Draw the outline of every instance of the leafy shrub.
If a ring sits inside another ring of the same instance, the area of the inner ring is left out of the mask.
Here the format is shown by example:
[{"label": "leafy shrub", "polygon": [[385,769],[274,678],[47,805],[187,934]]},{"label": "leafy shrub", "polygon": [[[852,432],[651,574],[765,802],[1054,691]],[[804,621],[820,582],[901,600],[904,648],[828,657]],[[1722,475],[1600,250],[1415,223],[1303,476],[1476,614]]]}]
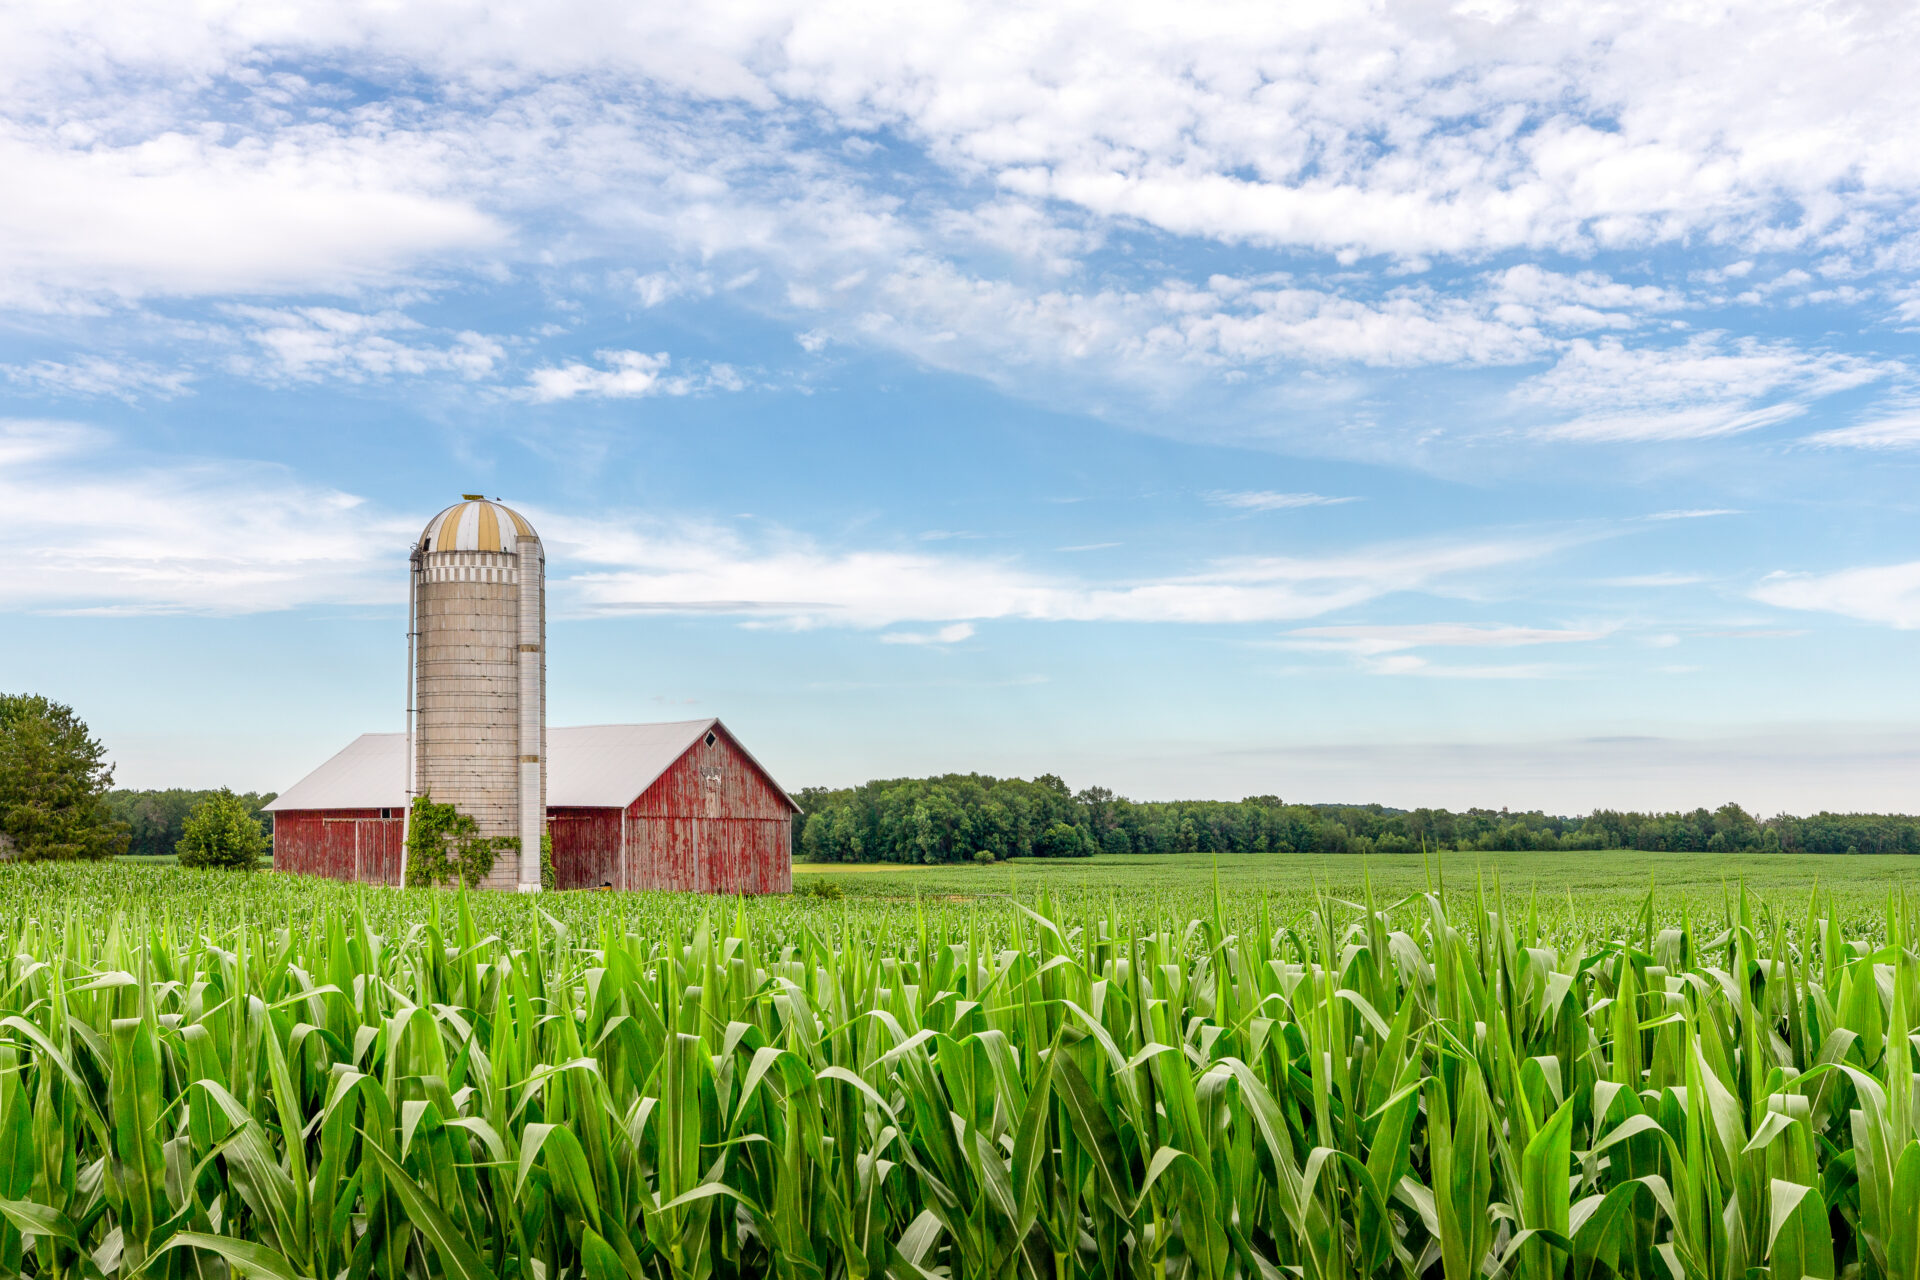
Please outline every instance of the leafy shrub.
[{"label": "leafy shrub", "polygon": [[252,815],[244,801],[229,790],[223,789],[197,804],[185,820],[182,837],[175,846],[180,865],[191,868],[251,871],[256,869],[268,846],[267,836],[261,825]]},{"label": "leafy shrub", "polygon": [[794,882],[793,893],[795,897],[811,897],[828,901],[839,901],[845,897],[845,892],[842,886],[829,876],[809,876]]},{"label": "leafy shrub", "polygon": [[979,849],[973,855],[973,860],[976,864],[985,865],[992,864],[996,859],[992,851],[987,849]]}]

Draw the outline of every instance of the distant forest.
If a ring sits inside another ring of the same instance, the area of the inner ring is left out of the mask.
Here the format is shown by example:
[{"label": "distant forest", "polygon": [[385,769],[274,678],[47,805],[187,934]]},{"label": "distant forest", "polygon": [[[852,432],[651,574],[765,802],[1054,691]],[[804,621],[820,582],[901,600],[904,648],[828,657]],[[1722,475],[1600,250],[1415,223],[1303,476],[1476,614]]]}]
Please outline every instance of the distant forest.
[{"label": "distant forest", "polygon": [[[1920,816],[1868,814],[1754,817],[1736,805],[1674,813],[1600,811],[1574,818],[1501,810],[1392,809],[1382,805],[1289,804],[1271,795],[1231,801],[1138,802],[1097,786],[1074,792],[1058,776],[1007,780],[979,774],[951,774],[933,778],[877,780],[850,789],[806,788],[795,795],[805,812],[795,818],[795,857],[816,862],[941,863],[1024,857],[1084,857],[1099,853],[1245,852],[1414,853],[1421,851],[1603,850],[1623,848],[1657,852],[1793,852],[1827,854],[1920,854]],[[187,815],[211,790],[111,790],[106,797],[112,817],[128,824],[130,856],[173,854]],[[270,833],[272,815],[261,810],[275,792],[239,795]]]},{"label": "distant forest", "polygon": [[805,813],[796,818],[795,857],[809,861],[927,863],[1134,853],[1221,852],[1417,853],[1422,850],[1633,850],[1702,853],[1770,851],[1830,854],[1920,854],[1920,816],[1831,813],[1759,819],[1736,805],[1674,813],[1599,811],[1578,819],[1525,812],[1287,803],[1272,795],[1229,801],[1136,802],[1097,786],[1075,792],[1052,774],[1030,780],[951,774],[932,778],[875,781],[847,789],[807,788],[795,796]]},{"label": "distant forest", "polygon": [[[128,824],[130,837],[126,854],[134,856],[174,855],[187,816],[198,803],[218,793],[212,790],[174,789],[160,790],[112,790],[107,793],[106,800],[112,818]],[[272,815],[262,811],[262,807],[273,800],[277,792],[237,793],[238,798],[270,834],[272,828]]]}]

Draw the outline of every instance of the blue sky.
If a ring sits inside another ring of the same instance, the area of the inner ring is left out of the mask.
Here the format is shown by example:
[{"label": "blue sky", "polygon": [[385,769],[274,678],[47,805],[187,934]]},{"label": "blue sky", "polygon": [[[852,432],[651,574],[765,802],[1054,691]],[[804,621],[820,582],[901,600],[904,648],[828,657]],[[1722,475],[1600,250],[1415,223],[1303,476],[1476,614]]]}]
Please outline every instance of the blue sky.
[{"label": "blue sky", "polygon": [[950,769],[1058,774],[1132,794],[1591,808],[1741,802],[1761,811],[1915,807],[1920,419],[1915,14],[1894,5],[1447,5],[655,6],[627,16],[598,5],[16,6],[0,26],[0,683],[73,702],[108,742],[124,784],[282,788],[357,732],[401,726],[404,552],[427,516],[465,490],[497,495],[532,516],[549,546],[553,722],[724,716],[791,787]]}]

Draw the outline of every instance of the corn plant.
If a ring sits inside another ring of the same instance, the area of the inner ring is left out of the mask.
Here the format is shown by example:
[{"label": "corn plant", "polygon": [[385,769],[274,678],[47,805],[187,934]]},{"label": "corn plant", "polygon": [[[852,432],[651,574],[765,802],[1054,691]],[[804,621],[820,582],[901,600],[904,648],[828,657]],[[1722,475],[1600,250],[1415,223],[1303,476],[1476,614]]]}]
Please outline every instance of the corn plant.
[{"label": "corn plant", "polygon": [[1650,894],[1604,927],[1497,891],[1310,894],[1294,910],[1220,893],[1190,917],[1091,893],[876,915],[854,903],[802,907],[615,895],[546,904],[420,891],[352,891],[283,877],[233,914],[154,894],[105,910],[14,892],[0,912],[0,1275],[545,1280],[804,1278],[1395,1280],[1752,1280],[1920,1280],[1920,1110],[1915,1099],[1916,913],[1902,897],[1884,902],[1872,938],[1848,931],[1830,895],[1810,894],[1789,914],[1737,891],[1701,926]]}]

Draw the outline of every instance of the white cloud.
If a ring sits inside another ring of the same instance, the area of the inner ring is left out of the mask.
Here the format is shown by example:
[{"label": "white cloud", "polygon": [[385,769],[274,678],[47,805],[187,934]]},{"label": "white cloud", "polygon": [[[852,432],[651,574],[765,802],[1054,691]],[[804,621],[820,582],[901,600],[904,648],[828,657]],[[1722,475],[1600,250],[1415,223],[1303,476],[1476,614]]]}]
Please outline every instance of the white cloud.
[{"label": "white cloud", "polygon": [[247,65],[262,52],[378,70],[393,65],[479,93],[571,78],[650,83],[679,99],[730,100],[755,113],[790,103],[857,131],[887,130],[917,143],[945,169],[1027,196],[1069,201],[1104,219],[1139,219],[1182,235],[1395,254],[1671,243],[1695,234],[1774,247],[1894,219],[1920,168],[1901,143],[1917,94],[1901,75],[1917,39],[1909,26],[1861,4],[1811,10],[1786,0],[1708,11],[1634,3],[1599,12],[1342,5],[1297,9],[1222,4],[1168,18],[1156,4],[1036,10],[1011,4],[877,9],[848,2],[602,12],[591,6],[441,5],[431,9],[355,4],[260,11],[153,4],[136,18],[110,6],[16,6],[3,42],[18,50],[4,87],[32,101],[55,85],[111,70],[161,84],[249,74],[255,93],[294,107],[322,87]]},{"label": "white cloud", "polygon": [[1542,663],[1437,665],[1420,655],[1401,653],[1377,658],[1362,658],[1362,665],[1369,674],[1389,676],[1412,676],[1447,679],[1528,680],[1570,677],[1578,673],[1564,666]]},{"label": "white cloud", "polygon": [[1822,396],[1864,385],[1888,375],[1894,368],[1849,355],[1806,352],[1787,343],[1744,338],[1729,341],[1723,333],[1703,333],[1673,347],[1627,346],[1618,338],[1575,339],[1551,369],[1529,380],[1518,392],[1523,398],[1553,407],[1581,406],[1609,402],[1645,406],[1703,401],[1745,401],[1789,389],[1808,396]]},{"label": "white cloud", "polygon": [[1557,331],[1634,328],[1645,316],[1677,310],[1688,304],[1684,295],[1657,285],[1629,285],[1592,270],[1570,275],[1549,271],[1535,264],[1522,264],[1488,276],[1484,290],[1502,319],[1518,327],[1537,325]]},{"label": "white cloud", "polygon": [[1375,656],[1428,647],[1506,648],[1538,645],[1592,642],[1611,634],[1612,628],[1552,628],[1436,623],[1386,625],[1344,625],[1296,628],[1287,633],[1284,643],[1293,648],[1334,650],[1365,656]]},{"label": "white cloud", "polygon": [[[0,19],[0,88],[9,107],[0,142],[11,197],[0,211],[0,284],[15,301],[55,306],[63,296],[347,290],[458,264],[567,261],[619,246],[651,262],[632,282],[642,305],[659,305],[726,252],[763,258],[716,267],[714,278],[741,280],[768,264],[797,298],[828,299],[834,285],[914,251],[938,259],[1004,258],[1010,278],[1074,276],[1101,247],[1140,224],[1179,236],[1391,259],[1414,270],[1435,258],[1721,245],[1745,254],[1720,274],[1740,277],[1761,251],[1863,252],[1906,234],[1920,166],[1903,139],[1920,97],[1906,76],[1920,33],[1861,3],[1815,9],[1781,0],[1709,11],[1639,3],[1598,11],[1338,4],[1301,10],[1221,3],[1169,20],[1163,5],[874,7],[842,0],[604,11],[582,3],[217,7],[162,0],[136,14],[92,3],[12,5]],[[1351,300],[1338,290],[1281,288],[1251,315],[1224,314],[1202,346],[1381,364],[1524,359],[1539,334],[1624,327],[1678,305],[1672,290],[1524,264],[1500,270],[1466,314],[1443,314],[1426,298]]]},{"label": "white cloud", "polygon": [[440,256],[496,250],[507,240],[504,225],[458,198],[431,188],[448,184],[443,157],[429,140],[402,130],[380,129],[360,134],[318,126],[295,126],[231,140],[217,127],[163,128],[121,143],[81,128],[56,132],[0,123],[0,169],[8,173],[8,198],[0,203],[0,303],[39,308],[61,307],[72,294],[117,297],[348,289],[392,280]]},{"label": "white cloud", "polygon": [[1307,492],[1243,491],[1217,491],[1205,495],[1207,501],[1215,505],[1244,510],[1263,511],[1290,509],[1315,506],[1337,505],[1359,501],[1354,497],[1333,497]]},{"label": "white cloud", "polygon": [[395,309],[371,314],[317,306],[281,309],[232,305],[226,311],[243,326],[240,336],[256,350],[233,358],[227,363],[231,372],[268,381],[310,382],[330,378],[356,382],[446,372],[473,382],[489,377],[506,352],[500,340],[472,331],[460,331],[443,342],[403,340],[392,334],[425,334],[425,326]]},{"label": "white cloud", "polygon": [[1437,364],[1499,365],[1526,362],[1540,355],[1548,344],[1530,321],[1490,314],[1476,300],[1448,297],[1427,288],[1398,288],[1377,302],[1299,287],[1259,288],[1215,276],[1209,292],[1195,295],[1196,308],[1178,322],[1190,349],[1236,364],[1255,364],[1278,359],[1354,363],[1385,367]]},{"label": "white cloud", "polygon": [[1601,585],[1624,588],[1692,586],[1708,581],[1706,575],[1671,571],[1644,574],[1619,576],[1601,580]]},{"label": "white cloud", "polygon": [[1751,591],[1754,598],[1782,608],[1828,612],[1905,629],[1920,628],[1920,561],[1851,568],[1823,574],[1778,572],[1768,575]]},{"label": "white cloud", "polygon": [[0,421],[0,507],[9,513],[0,533],[0,606],[10,610],[74,610],[119,613],[250,613],[318,603],[391,603],[395,560],[418,532],[417,521],[373,512],[359,497],[296,481],[285,469],[258,463],[189,461],[153,467],[122,462],[111,436],[87,426],[62,422]]},{"label": "white cloud", "polygon": [[537,521],[556,559],[575,567],[553,584],[564,609],[589,614],[665,612],[727,614],[793,627],[840,626],[875,628],[898,624],[1006,619],[1201,624],[1273,622],[1308,618],[1398,592],[1448,589],[1475,573],[1551,554],[1560,544],[1548,538],[1391,544],[1317,557],[1250,557],[1216,560],[1188,573],[1150,580],[1102,581],[1033,571],[1007,560],[886,550],[835,550],[790,535],[749,543],[725,528],[647,530],[635,526],[539,515]]},{"label": "white cloud", "polygon": [[1663,511],[1649,515],[1647,519],[1653,521],[1664,521],[1709,518],[1742,514],[1740,510],[1725,508],[1689,508]]},{"label": "white cloud", "polygon": [[1179,422],[1192,418],[1195,406],[1181,392],[1200,383],[1296,366],[1405,368],[1436,365],[1507,365],[1532,361],[1550,352],[1554,343],[1537,329],[1501,320],[1490,300],[1449,297],[1427,287],[1403,287],[1373,299],[1290,283],[1286,278],[1215,275],[1198,285],[1170,278],[1150,287],[1042,288],[972,274],[945,260],[920,255],[875,282],[856,326],[857,337],[906,351],[925,363],[994,380],[1008,387],[1039,382],[1057,394],[1062,380],[1035,375],[1061,373],[1086,382],[1082,403],[1130,403],[1143,388]]},{"label": "white cloud", "polygon": [[[1920,36],[1871,17],[1828,19],[1782,1],[1711,13],[1634,3],[1601,13],[1342,5],[1282,13],[1228,3],[1168,21],[1156,4],[1043,10],[997,3],[881,11],[836,0],[607,13],[586,5],[286,6],[271,12],[161,0],[134,16],[88,4],[15,6],[0,17],[0,155],[18,196],[0,209],[0,305],[100,308],[155,295],[348,294],[409,282],[542,275],[564,292],[590,276],[642,308],[734,289],[741,305],[779,311],[807,352],[850,338],[1174,432],[1211,432],[1187,390],[1297,369],[1514,366],[1564,356],[1521,397],[1567,439],[1702,438],[1756,429],[1867,370],[1799,352],[1793,376],[1766,380],[1770,348],[1658,358],[1607,374],[1607,334],[1644,332],[1690,302],[1645,265],[1649,246],[1737,260],[1693,275],[1712,288],[1756,273],[1791,294],[1825,270],[1782,255],[1882,258],[1914,235],[1903,214],[1920,194],[1920,163],[1898,141],[1920,98],[1900,75]],[[725,368],[661,374],[628,353],[550,363],[525,390],[530,399],[659,394],[727,383]],[[1166,232],[1214,246],[1247,242],[1333,255],[1354,270],[1185,278]],[[360,349],[305,361],[306,375],[377,377],[379,362],[432,361],[391,331]],[[1630,269],[1556,271],[1538,260],[1473,273],[1494,254],[1554,261],[1633,252]],[[1303,412],[1274,430],[1362,449]],[[1610,386],[1668,387],[1625,405]],[[1874,42],[1841,34],[1869,23]]]},{"label": "white cloud", "polygon": [[82,397],[111,397],[130,402],[143,397],[170,399],[189,393],[194,374],[186,369],[165,369],[140,360],[112,360],[87,354],[66,362],[42,360],[23,365],[0,366],[8,381],[31,390]]},{"label": "white cloud", "polygon": [[973,624],[963,622],[949,625],[930,632],[897,631],[883,633],[878,638],[882,643],[908,645],[950,645],[969,639],[976,633]]},{"label": "white cloud", "polygon": [[1816,432],[1804,438],[1803,443],[1824,448],[1851,448],[1893,450],[1920,447],[1920,412],[1904,412],[1863,422],[1852,426]]},{"label": "white cloud", "polygon": [[1648,441],[1708,438],[1743,433],[1789,420],[1806,412],[1806,401],[1861,386],[1896,373],[1898,367],[1843,354],[1806,352],[1785,342],[1766,343],[1750,337],[1729,341],[1723,333],[1696,334],[1677,346],[1628,346],[1617,338],[1574,339],[1552,368],[1521,383],[1513,392],[1517,402],[1580,412],[1575,416],[1534,430],[1542,438],[1595,442]]},{"label": "white cloud", "polygon": [[1805,406],[1791,403],[1747,411],[1728,406],[1714,406],[1666,411],[1590,414],[1534,431],[1539,438],[1596,443],[1625,443],[1705,439],[1740,434],[1798,417],[1806,411]]},{"label": "white cloud", "polygon": [[728,364],[714,364],[674,375],[667,372],[672,361],[666,352],[651,354],[628,350],[602,350],[594,353],[602,368],[572,360],[560,366],[544,366],[532,372],[522,395],[536,403],[579,398],[636,398],[660,395],[681,396],[714,390],[737,391],[745,387],[744,379]]},{"label": "white cloud", "polygon": [[[1224,624],[1301,620],[1399,592],[1456,590],[1476,574],[1553,553],[1563,543],[1540,537],[1385,544],[1315,557],[1243,557],[1214,560],[1186,573],[1151,579],[1103,580],[1031,571],[1008,559],[884,549],[837,549],[775,530],[747,540],[730,529],[686,521],[642,525],[527,509],[549,547],[552,605],[558,614],[688,613],[736,617],[757,625],[880,629],[900,624],[936,624],[934,643],[955,643],[961,627],[989,619]],[[12,421],[0,428],[0,579],[0,606],[12,609],[239,613],[321,604],[395,603],[394,568],[425,516],[381,512],[358,496],[298,482],[283,468],[242,461],[188,461],[157,465],[127,461],[106,433],[70,422]]]}]

